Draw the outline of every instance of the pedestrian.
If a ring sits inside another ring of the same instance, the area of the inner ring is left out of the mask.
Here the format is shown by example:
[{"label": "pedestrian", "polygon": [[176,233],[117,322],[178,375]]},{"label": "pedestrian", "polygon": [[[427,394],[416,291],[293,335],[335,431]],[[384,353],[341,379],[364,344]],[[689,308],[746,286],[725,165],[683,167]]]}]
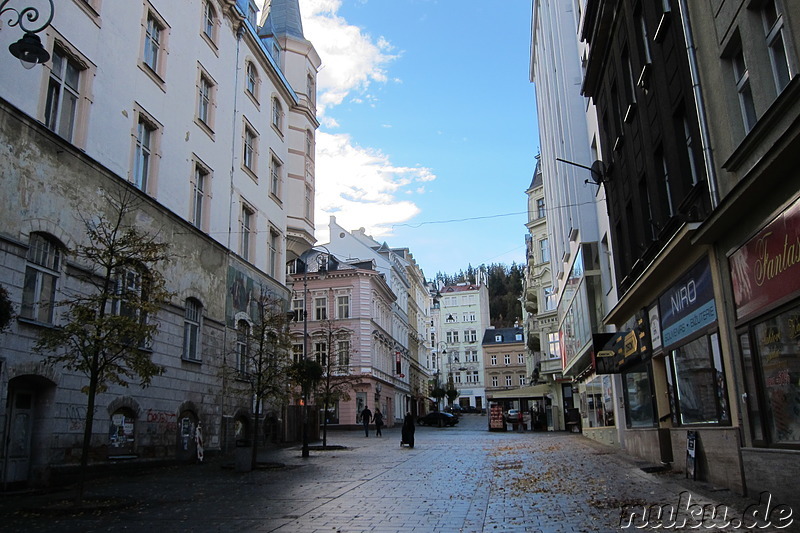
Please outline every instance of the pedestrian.
[{"label": "pedestrian", "polygon": [[414,440],[415,428],[413,415],[408,411],[405,416],[401,432],[401,446],[406,443],[410,448],[414,448]]},{"label": "pedestrian", "polygon": [[383,424],[383,416],[379,409],[376,406],[376,410],[374,414],[373,418],[376,428],[376,437],[383,436],[381,431]]},{"label": "pedestrian", "polygon": [[365,437],[368,437],[369,425],[372,418],[372,413],[366,405],[361,413],[361,421],[363,425],[365,432]]}]

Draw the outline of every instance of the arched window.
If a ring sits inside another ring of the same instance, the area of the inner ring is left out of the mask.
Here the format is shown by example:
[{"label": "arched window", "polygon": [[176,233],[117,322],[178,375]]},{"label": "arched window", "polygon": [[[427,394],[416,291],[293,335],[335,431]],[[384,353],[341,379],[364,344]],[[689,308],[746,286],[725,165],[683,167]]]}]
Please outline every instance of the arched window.
[{"label": "arched window", "polygon": [[272,101],[272,124],[280,133],[282,130],[282,124],[283,112],[282,107],[278,98],[273,96]]},{"label": "arched window", "polygon": [[43,323],[52,324],[54,317],[55,297],[62,259],[62,252],[61,247],[56,240],[47,235],[39,233],[32,233],[30,239],[23,291],[22,305],[20,311],[20,316]]},{"label": "arched window", "polygon": [[193,361],[200,361],[202,305],[199,301],[193,298],[187,298],[185,305],[184,331],[183,352],[183,359]]},{"label": "arched window", "polygon": [[135,415],[128,407],[115,411],[111,418],[109,430],[109,456],[127,455],[133,453],[135,442]]},{"label": "arched window", "polygon": [[251,62],[247,62],[246,71],[246,90],[254,99],[258,100],[258,93],[259,79],[257,71],[255,65]]}]

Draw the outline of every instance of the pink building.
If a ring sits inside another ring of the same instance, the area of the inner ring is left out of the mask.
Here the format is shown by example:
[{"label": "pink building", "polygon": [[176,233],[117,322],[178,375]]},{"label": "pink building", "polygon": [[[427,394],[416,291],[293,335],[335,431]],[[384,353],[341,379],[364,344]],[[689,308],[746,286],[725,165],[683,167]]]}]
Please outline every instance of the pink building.
[{"label": "pink building", "polygon": [[[295,262],[294,272],[288,276],[293,289],[292,306],[296,319],[291,325],[294,359],[298,360],[304,356],[314,358],[323,365],[332,386],[346,390],[349,399],[340,399],[327,407],[328,426],[351,426],[360,422],[358,415],[366,405],[374,412],[377,405],[384,415],[385,424],[390,427],[394,424],[395,382],[402,374],[396,362],[397,341],[391,335],[392,305],[396,297],[372,261],[345,263],[326,251],[313,249]],[[322,415],[323,405],[316,401]]]}]

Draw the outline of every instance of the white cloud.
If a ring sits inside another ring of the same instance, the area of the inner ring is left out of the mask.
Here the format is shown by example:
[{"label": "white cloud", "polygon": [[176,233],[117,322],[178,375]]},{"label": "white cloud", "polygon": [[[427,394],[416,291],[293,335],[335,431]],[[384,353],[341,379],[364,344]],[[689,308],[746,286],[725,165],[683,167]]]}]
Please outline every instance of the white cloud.
[{"label": "white cloud", "polygon": [[377,98],[372,84],[402,83],[399,79],[389,78],[388,67],[400,54],[391,43],[382,36],[374,39],[361,28],[348,23],[338,12],[342,4],[341,0],[300,0],[304,34],[312,43],[323,61],[317,80],[317,112],[322,126],[316,137],[315,175],[316,179],[316,209],[317,239],[325,242],[329,215],[336,215],[338,224],[351,230],[362,227],[375,238],[391,235],[391,225],[408,221],[419,213],[420,209],[413,201],[413,195],[424,194],[425,188],[419,184],[434,180],[435,176],[429,168],[409,166],[395,166],[381,149],[360,146],[346,133],[327,133],[340,127],[333,115],[336,106],[346,101],[359,105],[373,105]]},{"label": "white cloud", "polygon": [[349,135],[318,132],[317,139],[316,166],[316,217],[318,232],[327,226],[329,214],[337,215],[337,223],[349,229],[364,227],[375,237],[391,235],[391,225],[407,221],[418,214],[420,210],[411,200],[398,200],[398,195],[410,192],[419,193],[421,183],[436,179],[429,169],[421,167],[399,167],[392,165],[387,156],[379,151],[355,145]]}]

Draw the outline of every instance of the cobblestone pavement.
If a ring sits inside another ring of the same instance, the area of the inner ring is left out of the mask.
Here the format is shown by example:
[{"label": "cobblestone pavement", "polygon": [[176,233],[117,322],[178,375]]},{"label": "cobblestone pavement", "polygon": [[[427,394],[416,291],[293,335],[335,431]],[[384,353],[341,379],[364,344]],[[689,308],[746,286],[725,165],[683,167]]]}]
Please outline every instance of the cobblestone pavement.
[{"label": "cobblestone pavement", "polygon": [[[488,432],[486,416],[465,415],[457,428],[417,428],[416,448],[400,447],[399,427],[384,430],[382,438],[365,437],[361,431],[329,431],[328,443],[345,448],[320,452],[312,448],[311,457],[303,459],[297,447],[263,453],[260,459],[268,464],[248,473],[237,472],[219,459],[204,465],[174,466],[138,474],[92,481],[87,486],[88,507],[80,513],[65,507],[70,491],[35,494],[0,494],[0,531],[60,532],[146,531],[151,532],[279,532],[283,533],[344,532],[526,532],[561,533],[668,530],[748,531],[735,520],[751,501],[700,483],[687,482],[678,474],[649,474],[623,453],[572,433]],[[710,503],[734,514],[703,522],[689,511]],[[670,504],[680,509],[674,516],[663,512],[660,521],[653,509],[667,509]],[[781,530],[774,524],[756,531],[794,531],[794,526]],[[651,510],[645,522],[644,506]]]}]

